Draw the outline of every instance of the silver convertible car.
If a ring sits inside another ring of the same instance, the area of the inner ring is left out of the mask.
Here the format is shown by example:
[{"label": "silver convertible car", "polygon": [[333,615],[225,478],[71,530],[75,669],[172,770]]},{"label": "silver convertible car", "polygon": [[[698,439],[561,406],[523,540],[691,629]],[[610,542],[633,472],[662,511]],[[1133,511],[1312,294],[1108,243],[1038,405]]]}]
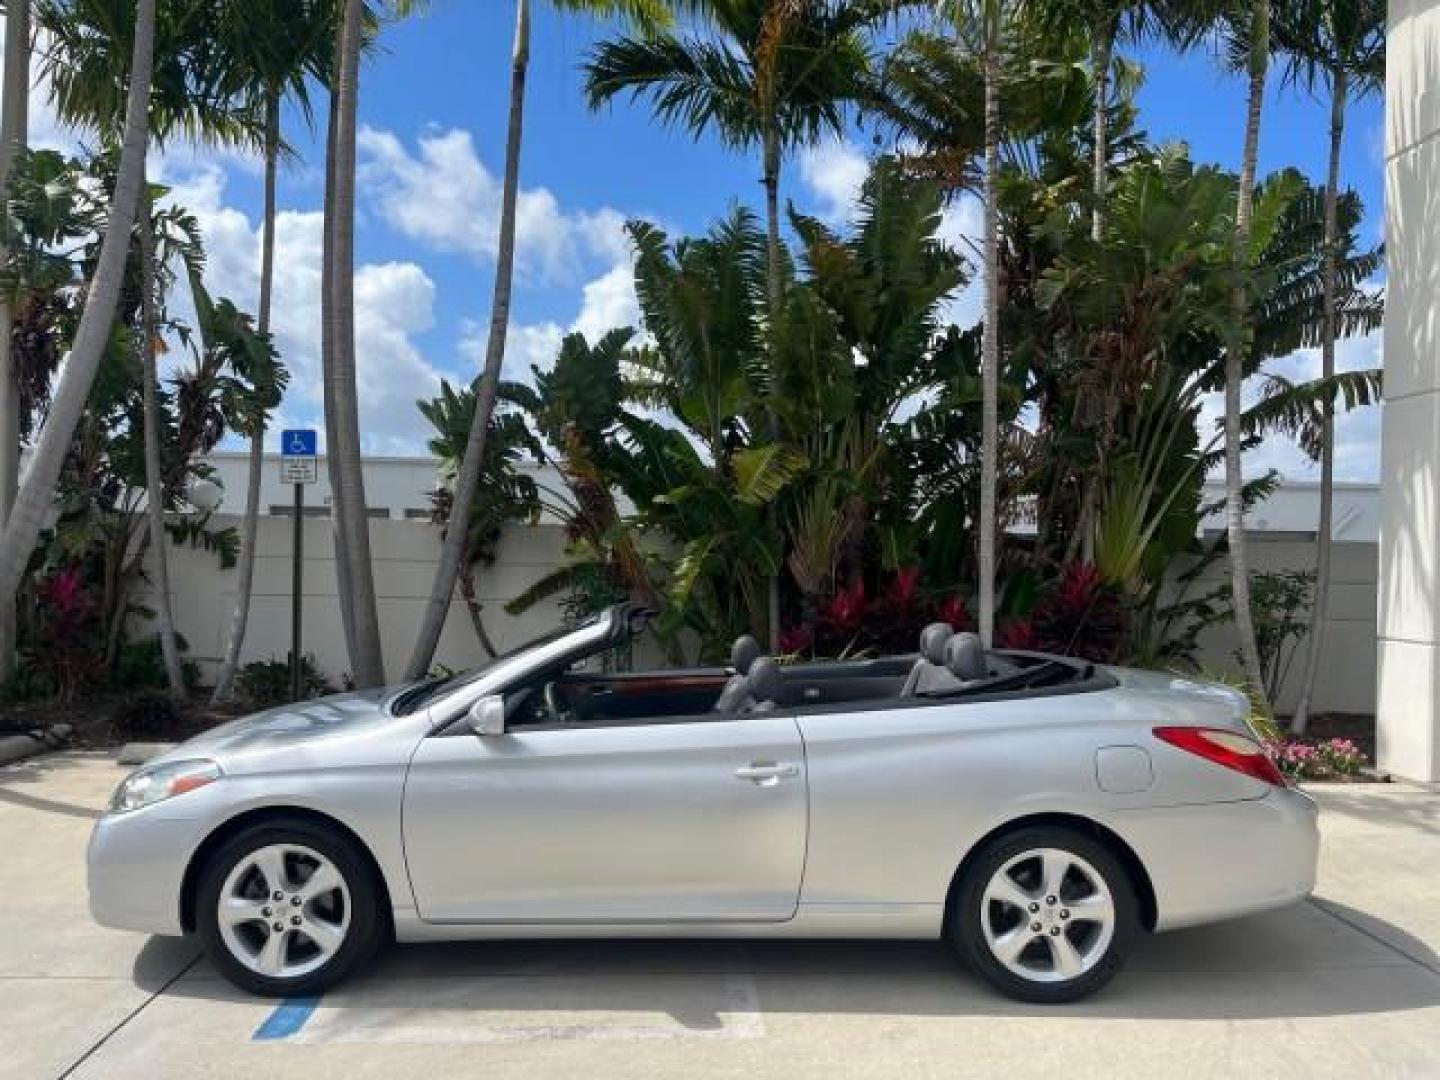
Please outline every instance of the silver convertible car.
[{"label": "silver convertible car", "polygon": [[287,707],[223,725],[150,762],[123,781],[94,830],[88,853],[90,909],[101,924],[165,935],[196,934],[227,978],[261,995],[311,994],[351,973],[386,943],[510,937],[873,937],[949,939],[969,967],[1006,994],[1032,1002],[1067,1002],[1096,990],[1117,972],[1140,932],[1169,930],[1288,904],[1312,890],[1318,853],[1316,805],[1284,781],[1247,726],[1245,698],[1226,687],[1040,654],[982,651],[975,636],[927,627],[918,656],[780,666],[742,638],[729,669],[612,673],[648,625],[647,611],[624,604],[462,675]]}]

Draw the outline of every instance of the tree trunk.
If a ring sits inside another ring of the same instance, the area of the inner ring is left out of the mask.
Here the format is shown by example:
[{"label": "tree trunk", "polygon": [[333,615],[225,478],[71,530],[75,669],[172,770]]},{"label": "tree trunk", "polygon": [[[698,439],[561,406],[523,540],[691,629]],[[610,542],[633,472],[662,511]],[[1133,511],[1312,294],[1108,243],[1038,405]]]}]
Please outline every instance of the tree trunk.
[{"label": "tree trunk", "polygon": [[[6,40],[4,57],[3,100],[0,104],[0,199],[6,196],[11,169],[28,142],[28,115],[30,39],[29,0],[9,0],[6,17]],[[8,296],[0,295],[0,531],[5,527],[18,485],[20,426],[18,390],[10,355],[12,320]],[[17,639],[16,609],[13,597],[0,597],[0,686],[8,683],[15,674]],[[0,247],[0,261],[4,260],[4,250]]]},{"label": "tree trunk", "polygon": [[146,511],[155,576],[153,586],[162,656],[170,693],[177,699],[184,699],[185,689],[172,612],[167,544],[164,523],[166,493],[161,462],[159,395],[160,391],[156,350],[156,281],[157,271],[151,202],[147,181],[140,201],[138,227],[141,286],[141,314],[137,337],[142,364],[143,448],[146,495]]},{"label": "tree trunk", "polygon": [[55,487],[79,419],[83,413],[101,356],[109,340],[142,184],[148,129],[148,108],[154,38],[155,0],[137,0],[135,34],[119,169],[101,249],[69,356],[0,542],[0,601],[12,604],[42,524],[53,503]]},{"label": "tree trunk", "polygon": [[[1323,404],[1319,519],[1317,530],[1316,582],[1307,638],[1306,660],[1300,695],[1292,725],[1294,734],[1303,735],[1307,729],[1323,648],[1330,586],[1332,551],[1334,460],[1334,404],[1328,400]],[[1341,156],[1348,91],[1347,71],[1338,65],[1332,73],[1332,100],[1329,157],[1324,213],[1324,258],[1322,270],[1323,335],[1322,340],[1322,379],[1331,379],[1335,375],[1338,202]]]},{"label": "tree trunk", "polygon": [[[226,651],[211,700],[216,704],[230,700],[246,633],[254,576],[265,435],[265,419],[262,415],[257,422],[259,427],[252,435],[249,448],[246,496],[242,529],[236,600]],[[279,94],[271,90],[266,105],[264,202],[258,311],[258,330],[261,335],[269,334],[273,283],[276,204],[276,178],[279,147]]]},{"label": "tree trunk", "polygon": [[462,568],[459,575],[461,593],[466,605],[474,632],[479,643],[489,658],[493,659],[499,654],[483,622],[482,606],[477,597],[475,587],[475,578],[472,565],[467,562]]},{"label": "tree trunk", "polygon": [[423,620],[406,672],[407,679],[419,678],[429,669],[451,604],[462,560],[470,510],[481,473],[486,436],[496,398],[505,349],[511,299],[518,192],[519,161],[523,137],[524,98],[529,56],[530,27],[529,0],[517,0],[508,130],[496,272],[485,364],[478,390],[475,412],[454,490],[449,525],[443,538],[440,560]]},{"label": "tree trunk", "polygon": [[[779,191],[781,162],[779,135],[772,122],[766,126],[763,149],[763,185],[765,189],[767,234],[766,262],[767,296],[771,341],[771,395],[779,391],[775,383],[777,372],[775,351],[778,346],[777,333],[783,315],[784,293],[784,273],[780,235]],[[781,627],[780,596],[780,578],[778,572],[766,576],[766,639],[772,652],[778,652]],[[777,442],[780,435],[778,415],[772,405],[769,410],[769,438]],[[773,501],[764,511],[779,533],[777,511]],[[780,562],[784,564],[783,549]]]},{"label": "tree trunk", "polygon": [[1104,206],[1108,184],[1108,96],[1110,68],[1113,48],[1114,25],[1103,18],[1093,38],[1092,59],[1095,96],[1093,119],[1093,175],[1092,190],[1093,200],[1091,237],[1097,243],[1102,240],[1105,216]]},{"label": "tree trunk", "polygon": [[357,688],[384,685],[385,677],[369,543],[369,521],[365,497],[359,428],[354,331],[354,227],[356,171],[356,123],[362,0],[346,0],[340,34],[340,60],[332,102],[334,124],[332,203],[326,216],[330,305],[328,316],[331,350],[325,376],[327,395],[327,422],[335,440],[327,449],[337,547],[345,551],[350,581],[349,600],[353,630],[352,673]]},{"label": "tree trunk", "polygon": [[987,31],[984,61],[985,162],[983,199],[984,237],[984,312],[982,346],[982,440],[978,551],[979,573],[979,631],[983,647],[989,649],[993,642],[995,610],[997,487],[999,442],[998,435],[999,294],[998,180],[1000,127],[999,104],[999,59],[993,31]]},{"label": "tree trunk", "polygon": [[1234,616],[1247,682],[1260,710],[1270,713],[1257,646],[1250,601],[1249,574],[1242,493],[1244,486],[1241,456],[1241,393],[1244,377],[1244,360],[1249,341],[1248,291],[1245,278],[1249,271],[1255,180],[1269,43],[1269,0],[1254,0],[1252,45],[1244,148],[1237,200],[1233,258],[1237,277],[1232,298],[1232,324],[1225,362],[1225,451],[1226,511]]},{"label": "tree trunk", "polygon": [[[335,345],[332,316],[335,304],[332,283],[334,279],[334,253],[328,237],[335,198],[335,176],[337,113],[332,96],[332,106],[329,111],[327,130],[324,204],[325,210],[324,241],[322,245],[322,388],[324,421],[326,436],[326,467],[333,489],[334,477],[330,464],[332,448],[337,445],[336,426],[337,410],[328,373],[335,365]],[[332,502],[332,527],[337,585],[337,597],[347,657],[355,656],[357,650],[352,602],[353,590],[348,553],[340,538]],[[340,65],[341,36],[337,31],[332,69],[337,71]]]}]

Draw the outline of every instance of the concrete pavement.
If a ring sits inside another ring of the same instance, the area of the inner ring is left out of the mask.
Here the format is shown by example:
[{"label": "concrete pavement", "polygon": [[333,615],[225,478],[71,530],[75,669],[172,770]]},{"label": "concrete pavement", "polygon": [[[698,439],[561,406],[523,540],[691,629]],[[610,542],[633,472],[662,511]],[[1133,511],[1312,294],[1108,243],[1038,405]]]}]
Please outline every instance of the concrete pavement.
[{"label": "concrete pavement", "polygon": [[957,967],[938,943],[725,943],[493,943],[396,949],[370,975],[317,1001],[278,1005],[244,996],[218,978],[189,943],[107,931],[91,923],[85,908],[83,852],[91,821],[124,771],[103,755],[61,753],[0,770],[0,892],[5,930],[0,936],[0,1017],[5,1023],[0,1077],[105,1080],[176,1077],[359,1078],[410,1075],[622,1078],[673,1077],[1015,1077],[1018,1073],[1082,1078],[1440,1077],[1440,796],[1398,784],[1321,788],[1323,844],[1320,886],[1315,901],[1247,920],[1157,937],[1141,946],[1127,971],[1097,1000],[1061,1009],[1028,1008],[997,997]]}]

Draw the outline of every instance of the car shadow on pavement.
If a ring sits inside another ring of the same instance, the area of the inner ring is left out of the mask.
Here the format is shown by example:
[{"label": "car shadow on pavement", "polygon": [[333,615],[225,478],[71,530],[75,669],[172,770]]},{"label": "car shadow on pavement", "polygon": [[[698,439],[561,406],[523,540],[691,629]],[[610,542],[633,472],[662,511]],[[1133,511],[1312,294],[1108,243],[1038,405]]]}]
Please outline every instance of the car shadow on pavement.
[{"label": "car shadow on pavement", "polygon": [[100,810],[94,806],[35,794],[24,789],[28,786],[49,782],[48,788],[53,789],[56,785],[52,782],[90,759],[99,758],[113,759],[113,755],[97,753],[70,754],[42,754],[0,768],[0,805],[11,805],[30,810],[92,820],[100,816]]},{"label": "car shadow on pavement", "polygon": [[[886,1015],[934,1017],[1041,1016],[1113,1019],[1258,1019],[1357,1015],[1418,1010],[1440,1004],[1440,959],[1424,942],[1372,915],[1326,901],[1141,940],[1126,971],[1094,999],[1063,1007],[1029,1006],[1004,999],[962,968],[949,948],[940,942],[727,940],[505,941],[402,946],[390,950],[369,970],[326,995],[325,1008],[354,1013],[357,1026],[383,1028],[386,1019],[467,1010],[491,1017],[543,1012],[668,1014],[674,1024],[692,1032],[719,1031],[734,1007],[736,985],[759,1013]],[[166,995],[253,1002],[202,962],[167,990]],[[168,964],[147,961],[147,953],[172,948],[153,940],[135,965],[162,973]]]}]

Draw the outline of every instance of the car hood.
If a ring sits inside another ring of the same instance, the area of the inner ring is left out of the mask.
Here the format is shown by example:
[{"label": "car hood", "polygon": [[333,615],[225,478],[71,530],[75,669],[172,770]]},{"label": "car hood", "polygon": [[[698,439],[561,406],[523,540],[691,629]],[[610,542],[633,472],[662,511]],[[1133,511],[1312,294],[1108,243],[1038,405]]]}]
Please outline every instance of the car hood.
[{"label": "car hood", "polygon": [[198,757],[225,758],[241,754],[278,750],[287,751],[353,736],[393,721],[383,707],[396,688],[384,688],[344,694],[278,707],[222,724],[191,739],[163,756],[173,760]]}]

